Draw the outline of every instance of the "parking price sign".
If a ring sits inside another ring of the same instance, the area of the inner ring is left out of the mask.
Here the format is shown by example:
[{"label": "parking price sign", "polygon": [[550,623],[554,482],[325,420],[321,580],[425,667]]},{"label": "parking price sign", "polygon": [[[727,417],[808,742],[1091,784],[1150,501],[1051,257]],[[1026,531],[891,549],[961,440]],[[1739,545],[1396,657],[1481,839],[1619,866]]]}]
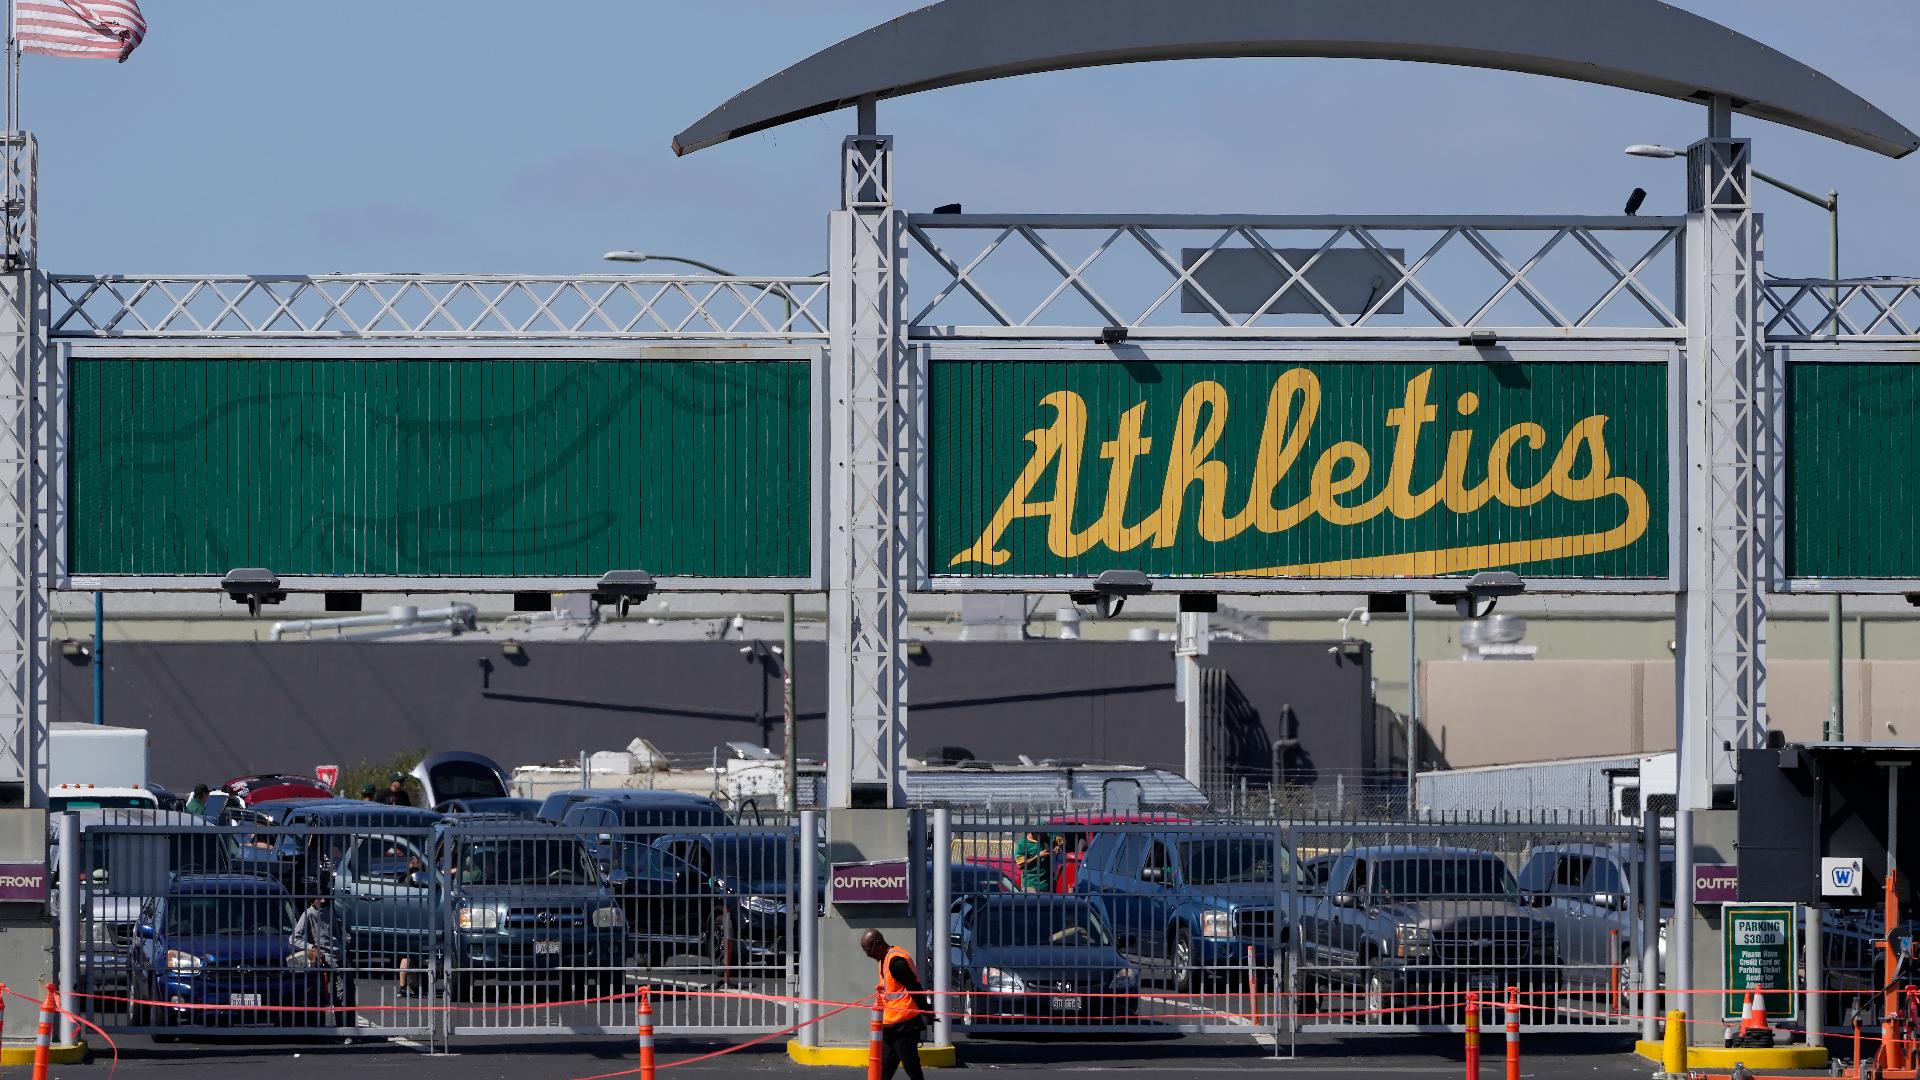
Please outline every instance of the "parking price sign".
[{"label": "parking price sign", "polygon": [[1798,1018],[1798,956],[1795,906],[1790,904],[1728,905],[1722,909],[1724,985],[1728,990],[1723,1003],[1723,1021],[1739,1020],[1746,990],[1765,991],[1764,1002],[1768,1019],[1794,1020]]}]

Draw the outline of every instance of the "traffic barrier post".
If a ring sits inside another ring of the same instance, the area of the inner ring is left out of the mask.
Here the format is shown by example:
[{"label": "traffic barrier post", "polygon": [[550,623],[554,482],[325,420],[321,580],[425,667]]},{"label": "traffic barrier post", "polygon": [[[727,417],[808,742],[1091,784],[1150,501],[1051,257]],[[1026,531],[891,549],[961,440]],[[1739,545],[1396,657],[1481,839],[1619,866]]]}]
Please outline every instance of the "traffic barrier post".
[{"label": "traffic barrier post", "polygon": [[1667,1077],[1685,1077],[1688,1071],[1687,1030],[1687,1013],[1683,1010],[1669,1010],[1666,1015],[1666,1026],[1664,1036],[1663,1070]]},{"label": "traffic barrier post", "polygon": [[1479,1080],[1480,1072],[1480,1018],[1481,1000],[1478,992],[1470,991],[1467,998],[1467,1011],[1465,1019],[1465,1080]]},{"label": "traffic barrier post", "polygon": [[1506,1041],[1506,1080],[1520,1080],[1519,1050],[1519,1007],[1518,988],[1509,986],[1507,996],[1505,1029]]},{"label": "traffic barrier post", "polygon": [[884,1000],[884,986],[877,986],[870,1021],[870,1040],[868,1062],[868,1080],[882,1080],[882,1004]]},{"label": "traffic barrier post", "polygon": [[654,1080],[656,1073],[655,1053],[652,1014],[648,987],[642,987],[639,992],[638,1014],[637,1021],[640,1080]]},{"label": "traffic barrier post", "polygon": [[53,984],[47,984],[45,997],[41,1010],[36,1035],[32,1079],[37,1080],[47,1080],[50,1054],[52,1028],[58,1007],[57,990]]},{"label": "traffic barrier post", "polygon": [[1609,1015],[1617,1016],[1620,1012],[1620,991],[1621,957],[1619,946],[1619,929],[1609,929],[1609,955],[1614,959],[1609,971]]}]

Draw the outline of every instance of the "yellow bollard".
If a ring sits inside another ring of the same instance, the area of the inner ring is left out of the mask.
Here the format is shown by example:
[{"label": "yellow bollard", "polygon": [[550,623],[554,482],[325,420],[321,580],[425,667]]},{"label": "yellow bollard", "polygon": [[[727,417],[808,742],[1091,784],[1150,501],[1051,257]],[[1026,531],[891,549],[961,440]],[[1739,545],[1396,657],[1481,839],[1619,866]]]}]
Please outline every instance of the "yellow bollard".
[{"label": "yellow bollard", "polygon": [[1685,1077],[1688,1069],[1687,1013],[1683,1010],[1670,1010],[1666,1015],[1666,1025],[1664,1042],[1663,1069],[1668,1077]]}]

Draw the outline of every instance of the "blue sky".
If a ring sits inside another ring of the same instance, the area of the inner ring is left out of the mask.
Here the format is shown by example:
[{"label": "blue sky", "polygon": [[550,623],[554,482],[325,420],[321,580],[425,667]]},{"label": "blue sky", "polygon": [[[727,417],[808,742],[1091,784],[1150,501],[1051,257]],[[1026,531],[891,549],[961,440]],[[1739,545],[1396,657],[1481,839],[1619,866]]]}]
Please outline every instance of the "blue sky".
[{"label": "blue sky", "polygon": [[[256,0],[144,0],[151,36],[127,65],[27,57],[23,117],[42,142],[42,264],[58,272],[601,271],[600,251],[623,247],[696,255],[743,272],[808,273],[824,266],[825,215],[835,199],[838,141],[853,125],[850,113],[815,119],[675,160],[668,139],[723,98],[818,48],[916,6],[896,0],[571,0],[561,5],[491,0],[339,0],[302,4]],[[1519,75],[1384,62],[1243,60],[1144,65],[1027,77],[881,103],[880,128],[897,139],[901,201],[911,209],[962,200],[969,210],[1316,213],[1616,213],[1634,185],[1652,192],[1646,213],[1678,212],[1684,191],[1678,164],[1623,157],[1628,142],[1689,143],[1705,126],[1699,107],[1626,92]],[[1684,4],[1830,73],[1911,127],[1920,127],[1920,21],[1911,0],[1837,0],[1818,12],[1791,0],[1688,0]],[[1759,121],[1736,119],[1762,168],[1810,188],[1843,191],[1843,265],[1848,274],[1920,273],[1920,155],[1898,162]],[[1825,272],[1825,217],[1815,208],[1767,191],[1769,270],[1794,276]]]}]

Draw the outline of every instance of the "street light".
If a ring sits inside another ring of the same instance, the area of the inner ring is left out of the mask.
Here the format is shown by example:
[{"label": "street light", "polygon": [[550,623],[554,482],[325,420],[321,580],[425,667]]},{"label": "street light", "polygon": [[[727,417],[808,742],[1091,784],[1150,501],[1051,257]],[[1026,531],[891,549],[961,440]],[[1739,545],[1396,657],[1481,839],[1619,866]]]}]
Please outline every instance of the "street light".
[{"label": "street light", "polygon": [[[1830,301],[1831,312],[1826,329],[1830,336],[1837,337],[1839,332],[1841,300],[1840,273],[1839,195],[1836,188],[1822,197],[1756,169],[1749,169],[1753,177],[1778,189],[1827,210],[1829,217],[1830,276],[1834,283]],[[1830,692],[1829,716],[1824,735],[1825,741],[1836,742],[1844,738],[1843,703],[1842,625],[1843,616],[1841,595],[1836,592],[1829,596],[1829,658]],[[1659,159],[1670,159],[1682,156],[1684,151],[1655,144],[1636,144],[1627,147],[1624,152],[1631,156]]]},{"label": "street light", "polygon": [[[777,646],[774,651],[781,655],[785,739],[786,801],[788,810],[797,812],[797,755],[795,725],[795,696],[793,666],[795,627],[795,600],[792,592],[784,596],[784,623],[783,648]],[[703,260],[673,255],[649,253],[625,249],[605,252],[601,257],[607,261],[627,263],[666,262],[684,265],[725,277],[739,276]],[[785,310],[783,329],[792,330],[795,306],[791,292],[784,283],[778,286]]]}]

